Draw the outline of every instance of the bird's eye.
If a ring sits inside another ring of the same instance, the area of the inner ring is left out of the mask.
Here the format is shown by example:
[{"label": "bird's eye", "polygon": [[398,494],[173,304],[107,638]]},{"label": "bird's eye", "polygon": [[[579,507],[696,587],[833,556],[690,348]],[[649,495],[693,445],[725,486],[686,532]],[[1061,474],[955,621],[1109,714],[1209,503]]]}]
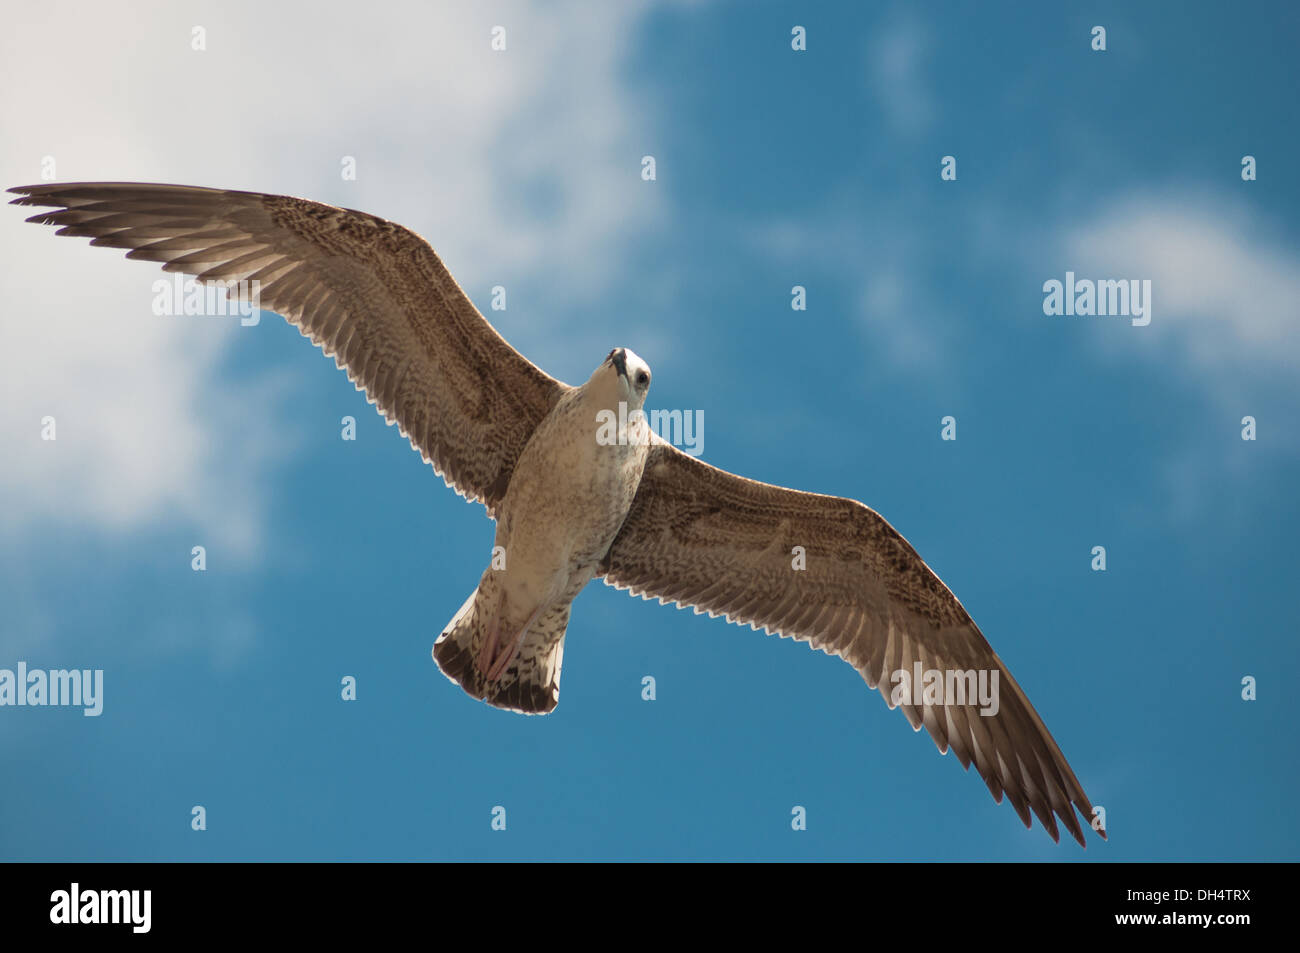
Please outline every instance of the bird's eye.
[{"label": "bird's eye", "polygon": [[644,371],[637,373],[636,382],[638,386],[643,387],[647,385],[649,381],[649,375]]}]

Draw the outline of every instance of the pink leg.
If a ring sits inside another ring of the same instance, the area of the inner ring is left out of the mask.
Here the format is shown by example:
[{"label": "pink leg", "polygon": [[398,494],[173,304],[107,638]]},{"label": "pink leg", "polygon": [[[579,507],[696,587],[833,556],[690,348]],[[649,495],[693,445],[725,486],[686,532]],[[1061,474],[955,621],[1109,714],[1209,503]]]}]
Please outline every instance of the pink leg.
[{"label": "pink leg", "polygon": [[481,673],[486,674],[496,653],[500,629],[498,622],[494,619],[487,625],[477,661],[477,667]]},{"label": "pink leg", "polygon": [[498,655],[494,663],[484,676],[490,681],[494,681],[500,678],[515,659],[529,630],[542,612],[547,607],[545,603],[532,614],[516,636],[511,641],[508,647]]}]

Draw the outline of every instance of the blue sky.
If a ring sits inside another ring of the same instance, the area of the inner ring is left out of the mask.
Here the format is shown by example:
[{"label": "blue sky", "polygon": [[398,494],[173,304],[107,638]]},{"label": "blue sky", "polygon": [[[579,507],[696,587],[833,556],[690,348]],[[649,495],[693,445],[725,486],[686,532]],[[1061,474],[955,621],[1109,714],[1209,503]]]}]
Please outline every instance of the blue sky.
[{"label": "blue sky", "polygon": [[[860,499],[888,518],[957,594],[1035,705],[1108,823],[1111,841],[1056,845],[887,708],[848,665],[795,644],[590,585],[574,605],[557,712],[529,719],[475,703],[438,673],[429,649],[488,563],[492,524],[448,489],[335,368],[281,320],[156,317],[148,309],[156,270],[2,216],[4,335],[17,362],[0,416],[8,460],[0,472],[0,666],[103,668],[105,712],[0,707],[0,858],[29,860],[464,859],[1297,860],[1297,751],[1284,732],[1296,630],[1300,187],[1286,164],[1300,147],[1294,92],[1298,16],[1289,5],[1127,4],[973,10],[958,5],[651,3],[586,7],[375,6],[364,24],[253,18],[253,8],[168,5],[128,25],[91,6],[43,10],[0,41],[5,62],[34,81],[0,92],[3,185],[36,182],[49,156],[60,180],[139,179],[293,193],[390,216],[426,236],[482,309],[499,283],[510,297],[495,326],[552,374],[577,384],[618,344],[634,348],[655,370],[650,405],[704,411],[706,461],[761,480]],[[1152,280],[1152,321],[1043,315],[1043,282],[1066,275]],[[67,36],[58,75],[31,36]],[[312,49],[346,49],[347,71],[313,61]],[[58,441],[39,441],[43,415],[57,416]],[[189,570],[193,545],[208,547],[207,572]],[[808,311],[791,311],[791,286],[807,287]],[[493,25],[507,27],[507,51],[488,49]],[[338,439],[343,415],[358,419],[356,442]],[[340,179],[340,156],[357,158],[357,181]],[[789,49],[793,25],[807,27],[807,51]],[[357,701],[340,700],[342,676],[357,678]],[[192,806],[207,808],[207,831],[190,830]],[[956,157],[957,180],[940,181],[942,156]],[[957,441],[939,439],[943,416],[957,418]],[[1258,180],[1242,181],[1242,156],[1256,156]],[[792,806],[807,808],[808,830],[791,830]],[[1107,27],[1106,52],[1089,48],[1095,24]],[[1258,439],[1240,439],[1244,415],[1257,418]],[[1241,700],[1244,676],[1258,679],[1258,700]],[[642,676],[655,676],[657,700],[641,700]],[[507,808],[507,830],[490,830],[494,806]],[[645,154],[656,157],[656,181],[640,179]],[[1096,545],[1107,550],[1106,572],[1089,568]]]}]

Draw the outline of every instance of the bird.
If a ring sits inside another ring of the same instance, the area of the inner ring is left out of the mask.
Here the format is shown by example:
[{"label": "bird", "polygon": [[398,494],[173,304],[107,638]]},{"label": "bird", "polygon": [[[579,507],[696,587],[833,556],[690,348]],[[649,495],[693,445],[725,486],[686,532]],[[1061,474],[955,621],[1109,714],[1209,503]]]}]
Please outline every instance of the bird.
[{"label": "bird", "polygon": [[162,184],[94,182],[13,187],[11,204],[44,209],[27,219],[177,272],[218,283],[286,319],[325,352],[456,493],[483,506],[496,524],[492,563],[432,646],[433,661],[465,693],[489,705],[526,714],[547,714],[558,704],[564,645],[572,600],[594,578],[631,594],[802,642],[846,661],[919,731],[924,726],[942,755],[951,750],[967,771],[974,764],[996,802],[1007,799],[1027,829],[1035,816],[1055,842],[1061,825],[1085,848],[1084,825],[1106,840],[1104,823],[1037,712],[959,600],[885,518],[857,500],[769,485],[715,467],[667,442],[644,423],[651,368],[631,348],[614,347],[580,387],[556,380],[515,350],[485,319],[426,240],[402,225],[362,212],[284,195]]}]

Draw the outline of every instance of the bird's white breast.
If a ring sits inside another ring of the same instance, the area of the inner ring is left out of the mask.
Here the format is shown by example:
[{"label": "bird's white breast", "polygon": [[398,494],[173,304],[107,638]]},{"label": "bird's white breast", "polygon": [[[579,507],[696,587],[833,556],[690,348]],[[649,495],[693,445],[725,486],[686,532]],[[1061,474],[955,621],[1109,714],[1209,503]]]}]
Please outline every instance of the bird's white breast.
[{"label": "bird's white breast", "polygon": [[[567,393],[539,426],[519,458],[506,495],[498,511],[497,545],[506,558],[503,582],[510,601],[516,605],[571,598],[590,580],[621,526],[634,499],[649,448],[635,433],[629,439],[626,428],[616,430],[612,441],[602,411],[619,413],[613,390],[589,385]],[[623,422],[629,417],[624,407]]]}]

